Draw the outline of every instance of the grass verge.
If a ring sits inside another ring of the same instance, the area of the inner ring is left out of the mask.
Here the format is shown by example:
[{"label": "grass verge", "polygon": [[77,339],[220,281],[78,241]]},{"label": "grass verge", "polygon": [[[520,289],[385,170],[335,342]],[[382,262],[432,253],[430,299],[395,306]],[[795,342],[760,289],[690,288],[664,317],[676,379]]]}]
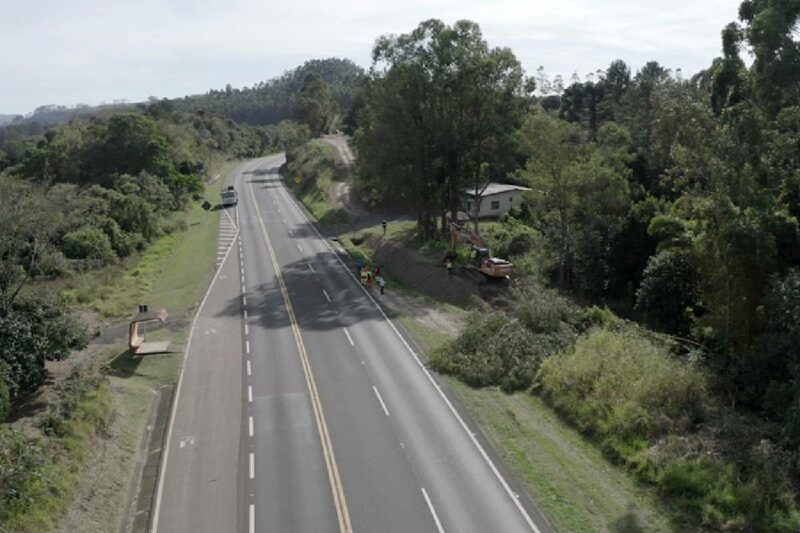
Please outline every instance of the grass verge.
[{"label": "grass verge", "polygon": [[350,222],[351,218],[347,211],[336,207],[331,200],[331,191],[335,181],[340,181],[346,177],[342,175],[343,170],[337,167],[333,156],[332,147],[320,141],[312,141],[295,149],[287,151],[287,163],[283,173],[287,183],[301,201],[322,226],[333,226]]}]

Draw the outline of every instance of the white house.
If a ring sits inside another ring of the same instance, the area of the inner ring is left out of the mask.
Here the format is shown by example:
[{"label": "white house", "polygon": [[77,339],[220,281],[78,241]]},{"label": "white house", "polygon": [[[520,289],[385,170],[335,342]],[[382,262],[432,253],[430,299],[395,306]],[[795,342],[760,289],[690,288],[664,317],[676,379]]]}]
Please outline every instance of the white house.
[{"label": "white house", "polygon": [[[497,217],[506,213],[513,207],[520,205],[522,193],[531,189],[524,187],[515,185],[498,183],[491,182],[486,188],[481,196],[480,203],[477,214],[478,218],[493,217]],[[476,202],[475,199],[475,190],[464,189],[462,192],[462,201],[465,211],[470,218],[475,215]]]}]

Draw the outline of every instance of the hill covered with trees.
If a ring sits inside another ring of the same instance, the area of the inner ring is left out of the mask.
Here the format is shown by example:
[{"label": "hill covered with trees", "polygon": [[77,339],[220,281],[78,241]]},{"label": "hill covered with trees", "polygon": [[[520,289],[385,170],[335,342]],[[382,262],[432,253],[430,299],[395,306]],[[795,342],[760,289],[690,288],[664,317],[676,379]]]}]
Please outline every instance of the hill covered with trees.
[{"label": "hill covered with trees", "polygon": [[202,95],[190,96],[173,100],[177,110],[194,111],[201,110],[228,117],[238,122],[257,125],[271,124],[295,118],[301,93],[309,75],[318,76],[327,86],[327,91],[341,113],[346,113],[352,105],[355,94],[365,76],[364,70],[348,59],[331,58],[322,60],[311,60],[279,77],[248,87],[239,89],[228,86],[221,90],[212,90]]}]

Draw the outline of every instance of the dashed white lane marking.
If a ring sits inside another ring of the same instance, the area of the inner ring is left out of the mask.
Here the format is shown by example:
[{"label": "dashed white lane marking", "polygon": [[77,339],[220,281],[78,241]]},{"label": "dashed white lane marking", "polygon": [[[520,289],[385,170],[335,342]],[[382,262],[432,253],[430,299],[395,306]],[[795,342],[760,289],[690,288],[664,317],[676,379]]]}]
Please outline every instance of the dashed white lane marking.
[{"label": "dashed white lane marking", "polygon": [[252,386],[248,385],[248,402],[251,403],[252,403],[253,399],[252,388]]},{"label": "dashed white lane marking", "polygon": [[434,507],[433,506],[426,489],[422,486],[421,490],[427,504],[432,515],[438,531],[440,533],[444,533],[444,530]]},{"label": "dashed white lane marking", "polygon": [[[250,352],[250,344],[249,340],[246,340],[245,349],[246,347],[246,353],[249,354]],[[249,366],[249,362],[248,360],[248,364]]]},{"label": "dashed white lane marking", "polygon": [[288,235],[291,237],[293,237],[293,233],[292,230],[288,230]]},{"label": "dashed white lane marking", "polygon": [[288,223],[285,217],[284,218],[283,216],[282,221],[285,225],[288,225]]},{"label": "dashed white lane marking", "polygon": [[301,252],[303,252],[303,249],[299,243],[297,245],[298,250]]},{"label": "dashed white lane marking", "polygon": [[240,272],[243,277],[244,275],[244,268],[239,269],[241,270]]},{"label": "dashed white lane marking", "polygon": [[246,296],[243,295],[243,306],[247,306],[247,300]]},{"label": "dashed white lane marking", "polygon": [[249,328],[247,324],[244,324],[244,333],[246,336],[249,335]]},{"label": "dashed white lane marking", "polygon": [[251,362],[248,360],[246,363],[247,371],[247,375],[250,376],[252,375]]},{"label": "dashed white lane marking", "polygon": [[309,270],[313,273],[316,273],[312,265],[309,262],[308,266]]},{"label": "dashed white lane marking", "polygon": [[307,210],[303,211],[297,201],[292,198],[287,190],[283,188],[283,191],[289,199],[289,204],[315,233],[319,239],[330,251],[342,269],[346,271],[356,285],[360,287],[364,294],[372,303],[415,361],[430,382],[434,387],[445,404],[469,438],[481,456],[514,504],[530,528],[535,533],[541,533],[520,501],[487,453],[443,391],[414,351],[382,308],[372,296],[367,291],[366,287],[360,285],[360,281],[311,221],[312,217]]},{"label": "dashed white lane marking", "polygon": [[243,284],[245,283],[245,279],[243,275],[241,277],[241,283]]},{"label": "dashed white lane marking", "polygon": [[249,436],[252,437],[254,436],[254,425],[253,418],[251,415],[249,418]]},{"label": "dashed white lane marking", "polygon": [[249,508],[249,533],[255,533],[255,505],[250,503]]},{"label": "dashed white lane marking", "polygon": [[325,289],[323,289],[323,293],[326,299],[329,303],[331,302],[331,298],[330,297]]},{"label": "dashed white lane marking", "polygon": [[249,475],[250,479],[254,479],[255,473],[255,463],[254,454],[252,451],[249,455]]},{"label": "dashed white lane marking", "polygon": [[248,318],[248,313],[246,309],[244,310],[243,311],[244,320],[247,320]]},{"label": "dashed white lane marking", "polygon": [[354,346],[354,342],[349,332],[346,327],[343,327],[344,332],[346,335],[349,342],[351,346]]},{"label": "dashed white lane marking", "polygon": [[388,417],[389,416],[389,412],[385,403],[381,395],[376,386],[373,385],[373,389],[384,411],[386,416]]}]

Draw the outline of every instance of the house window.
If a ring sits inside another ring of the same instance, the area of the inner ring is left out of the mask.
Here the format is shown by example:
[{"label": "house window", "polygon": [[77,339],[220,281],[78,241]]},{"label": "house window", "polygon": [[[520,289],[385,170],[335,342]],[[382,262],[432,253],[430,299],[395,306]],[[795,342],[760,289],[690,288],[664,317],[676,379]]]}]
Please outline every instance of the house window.
[{"label": "house window", "polygon": [[500,208],[500,204],[499,200],[495,200],[491,201],[491,209],[493,210],[497,210]]}]

